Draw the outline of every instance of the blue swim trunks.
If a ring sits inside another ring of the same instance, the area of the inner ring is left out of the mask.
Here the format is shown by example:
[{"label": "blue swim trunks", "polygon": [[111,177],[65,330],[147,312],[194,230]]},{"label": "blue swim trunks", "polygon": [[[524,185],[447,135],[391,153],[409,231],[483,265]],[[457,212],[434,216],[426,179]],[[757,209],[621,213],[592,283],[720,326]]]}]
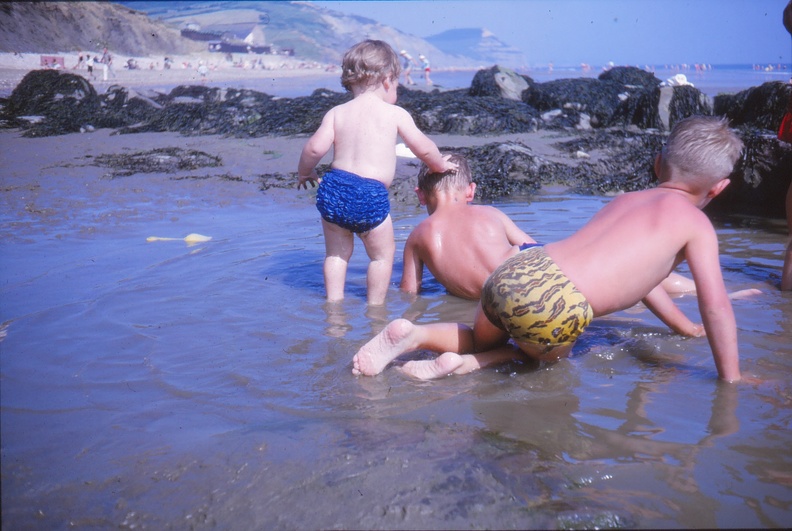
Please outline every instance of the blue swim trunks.
[{"label": "blue swim trunks", "polygon": [[323,176],[317,192],[316,205],[323,219],[355,233],[361,233],[368,232],[382,223],[389,216],[390,208],[388,191],[384,184],[377,180],[361,177],[353,173],[337,169],[332,169]]}]

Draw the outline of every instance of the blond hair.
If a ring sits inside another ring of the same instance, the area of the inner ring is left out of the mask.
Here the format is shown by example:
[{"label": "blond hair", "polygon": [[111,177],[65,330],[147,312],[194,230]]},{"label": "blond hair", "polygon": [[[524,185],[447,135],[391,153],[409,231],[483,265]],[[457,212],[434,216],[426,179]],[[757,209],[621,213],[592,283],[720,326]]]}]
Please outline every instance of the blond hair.
[{"label": "blond hair", "polygon": [[729,177],[743,149],[743,142],[729,127],[728,121],[724,118],[701,116],[691,116],[677,123],[674,127],[663,150],[662,162],[686,174],[689,178],[706,189],[718,181]]},{"label": "blond hair", "polygon": [[352,91],[352,87],[359,86],[365,87],[389,80],[397,80],[401,72],[401,66],[397,54],[388,44],[380,40],[365,40],[355,45],[346,52],[342,61],[341,85],[348,91]]},{"label": "blond hair", "polygon": [[426,164],[422,164],[418,177],[418,188],[425,193],[430,194],[442,191],[448,191],[465,188],[472,182],[472,174],[467,159],[461,154],[452,154],[442,153],[443,156],[448,155],[448,161],[453,164],[457,165],[456,170],[451,170],[441,173],[432,173]]}]

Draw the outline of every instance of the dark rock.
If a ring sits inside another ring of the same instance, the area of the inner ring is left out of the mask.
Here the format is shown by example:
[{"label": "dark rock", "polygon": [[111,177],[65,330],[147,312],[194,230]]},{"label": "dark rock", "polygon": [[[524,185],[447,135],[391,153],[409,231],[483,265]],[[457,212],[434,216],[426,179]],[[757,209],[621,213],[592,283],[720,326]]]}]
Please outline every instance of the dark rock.
[{"label": "dark rock", "polygon": [[614,67],[600,74],[597,78],[602,81],[613,82],[625,86],[639,87],[653,89],[660,85],[661,81],[652,73],[636,67]]},{"label": "dark rock", "polygon": [[[75,132],[96,123],[97,113],[99,109],[99,99],[92,85],[80,76],[56,70],[34,70],[25,75],[9,97],[3,112],[3,118],[9,126],[26,129],[22,136],[45,136]],[[22,119],[23,116],[44,116],[44,120],[32,124]]]},{"label": "dark rock", "polygon": [[534,82],[530,77],[517,74],[512,70],[495,65],[491,68],[479,70],[475,75],[472,81],[469,91],[469,95],[475,97],[487,96],[496,97],[500,97],[517,101],[521,101],[523,92],[530,89]]},{"label": "dark rock", "polygon": [[656,155],[660,152],[666,135],[651,131],[631,131],[621,128],[615,128],[608,130],[598,130],[582,136],[578,139],[557,144],[558,148],[571,154],[580,151],[588,153],[599,151],[605,156],[600,156],[597,161],[591,162],[583,161],[566,169],[564,173],[565,179],[563,183],[579,193],[594,194],[608,194],[646,189],[657,184],[653,168]]},{"label": "dark rock", "polygon": [[753,87],[733,95],[729,94],[718,94],[714,100],[714,114],[721,116],[726,116],[730,121],[732,126],[748,125],[777,132],[787,108],[788,103],[792,97],[792,85],[778,81],[765,83],[758,87]]},{"label": "dark rock", "polygon": [[419,128],[426,133],[465,134],[480,135],[527,132],[534,131],[540,126],[537,110],[520,102],[493,96],[470,97],[467,90],[462,89],[442,92],[436,91],[429,93],[418,90],[410,90],[400,86],[398,94],[398,104],[410,112]]},{"label": "dark rock", "polygon": [[544,182],[552,180],[552,176],[557,173],[557,163],[553,163],[536,156],[530,148],[518,142],[507,142],[505,143],[494,143],[476,147],[443,148],[444,151],[452,151],[464,155],[468,160],[477,185],[477,196],[484,201],[511,196],[526,196],[537,192]]},{"label": "dark rock", "polygon": [[611,125],[614,113],[620,102],[619,95],[625,90],[620,84],[589,78],[579,78],[557,80],[536,84],[531,90],[524,93],[524,102],[536,108],[540,113],[548,111],[560,110],[568,116],[578,117],[580,112],[590,116],[590,122],[593,127],[607,127]]},{"label": "dark rock", "polygon": [[[685,86],[663,87],[659,87],[660,94],[658,106],[658,113],[663,129],[667,131],[671,130],[677,122],[690,116],[699,115],[703,115],[707,116],[712,115],[712,108],[708,97],[690,84]],[[664,105],[664,94],[669,91],[672,95],[668,100],[668,104],[667,111]]]},{"label": "dark rock", "polygon": [[143,122],[153,119],[162,108],[159,103],[122,86],[115,85],[108,88],[107,93],[100,97],[100,116],[96,123],[97,127],[108,128],[118,128],[139,122]]},{"label": "dark rock", "polygon": [[731,184],[707,206],[707,211],[722,214],[740,214],[776,218],[784,218],[786,193],[792,181],[792,145],[777,139],[775,133],[744,127],[737,129],[745,145],[744,152],[731,177]]}]

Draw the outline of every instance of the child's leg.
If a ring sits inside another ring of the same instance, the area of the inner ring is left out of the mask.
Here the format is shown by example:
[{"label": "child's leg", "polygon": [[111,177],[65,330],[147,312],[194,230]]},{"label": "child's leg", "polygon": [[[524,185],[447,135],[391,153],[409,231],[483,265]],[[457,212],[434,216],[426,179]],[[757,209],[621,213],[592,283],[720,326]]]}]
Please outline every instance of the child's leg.
[{"label": "child's leg", "polygon": [[[403,369],[405,373],[420,379],[431,379],[443,377],[452,374],[465,374],[493,364],[503,363],[520,357],[520,352],[512,346],[507,344],[509,339],[508,333],[494,326],[483,312],[479,302],[472,333],[475,348],[467,349],[467,345],[459,344],[462,348],[450,349],[435,360],[423,361],[411,361],[404,365]],[[457,354],[475,352],[472,354]]]},{"label": "child's leg", "polygon": [[671,272],[668,277],[661,282],[662,287],[670,294],[678,294],[695,292],[696,290],[695,282],[691,279],[677,273]]},{"label": "child's leg", "polygon": [[492,365],[500,364],[526,357],[520,350],[509,344],[492,350],[473,354],[459,354],[451,352],[446,352],[434,360],[419,360],[407,362],[402,368],[403,372],[415,378],[423,380],[442,378],[452,374],[459,375],[467,374],[476,370]]},{"label": "child's leg", "polygon": [[367,295],[368,303],[374,305],[382,305],[385,301],[391,278],[395,252],[394,232],[390,214],[382,223],[370,231],[360,235],[370,261],[367,274]]},{"label": "child's leg", "polygon": [[347,268],[354,246],[354,236],[350,231],[322,219],[326,251],[326,255],[324,263],[324,277],[327,299],[329,301],[337,301],[344,299],[344,287]]},{"label": "child's leg", "polygon": [[383,330],[361,348],[353,358],[353,374],[372,376],[378,374],[394,359],[403,353],[423,349],[431,350],[435,352],[473,352],[473,337],[472,330],[464,325],[453,323],[436,323],[425,325],[416,325],[405,319],[398,319],[388,324]]},{"label": "child's leg", "polygon": [[[510,338],[508,333],[493,325],[484,313],[479,302],[473,330],[476,352],[487,354],[487,357],[481,358],[478,363],[486,362],[487,365],[509,361],[508,345],[506,345]],[[572,344],[552,346],[546,346],[514,340],[522,353],[533,359],[540,361],[552,361],[557,360],[568,355],[572,348]],[[515,359],[515,353],[511,353],[511,359]]]}]

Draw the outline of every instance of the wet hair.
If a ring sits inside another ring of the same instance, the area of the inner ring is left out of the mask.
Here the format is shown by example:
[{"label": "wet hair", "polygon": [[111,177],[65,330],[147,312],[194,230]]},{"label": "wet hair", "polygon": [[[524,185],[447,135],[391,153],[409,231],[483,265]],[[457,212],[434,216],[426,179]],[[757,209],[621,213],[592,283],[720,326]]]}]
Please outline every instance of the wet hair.
[{"label": "wet hair", "polygon": [[743,149],[743,142],[729,127],[728,121],[724,118],[704,116],[691,116],[677,123],[674,127],[663,150],[663,164],[667,164],[687,174],[693,182],[707,189],[718,181],[729,177]]},{"label": "wet hair", "polygon": [[397,81],[401,72],[401,65],[397,55],[390,45],[380,40],[365,40],[355,45],[346,52],[342,61],[341,85],[350,92],[354,86],[368,86],[382,82],[389,79]]},{"label": "wet hair", "polygon": [[454,153],[442,153],[442,155],[449,155],[448,161],[457,165],[457,169],[439,173],[431,172],[427,166],[423,163],[418,176],[418,188],[425,193],[430,194],[442,191],[450,191],[467,187],[472,181],[472,174],[467,160],[463,155]]}]

